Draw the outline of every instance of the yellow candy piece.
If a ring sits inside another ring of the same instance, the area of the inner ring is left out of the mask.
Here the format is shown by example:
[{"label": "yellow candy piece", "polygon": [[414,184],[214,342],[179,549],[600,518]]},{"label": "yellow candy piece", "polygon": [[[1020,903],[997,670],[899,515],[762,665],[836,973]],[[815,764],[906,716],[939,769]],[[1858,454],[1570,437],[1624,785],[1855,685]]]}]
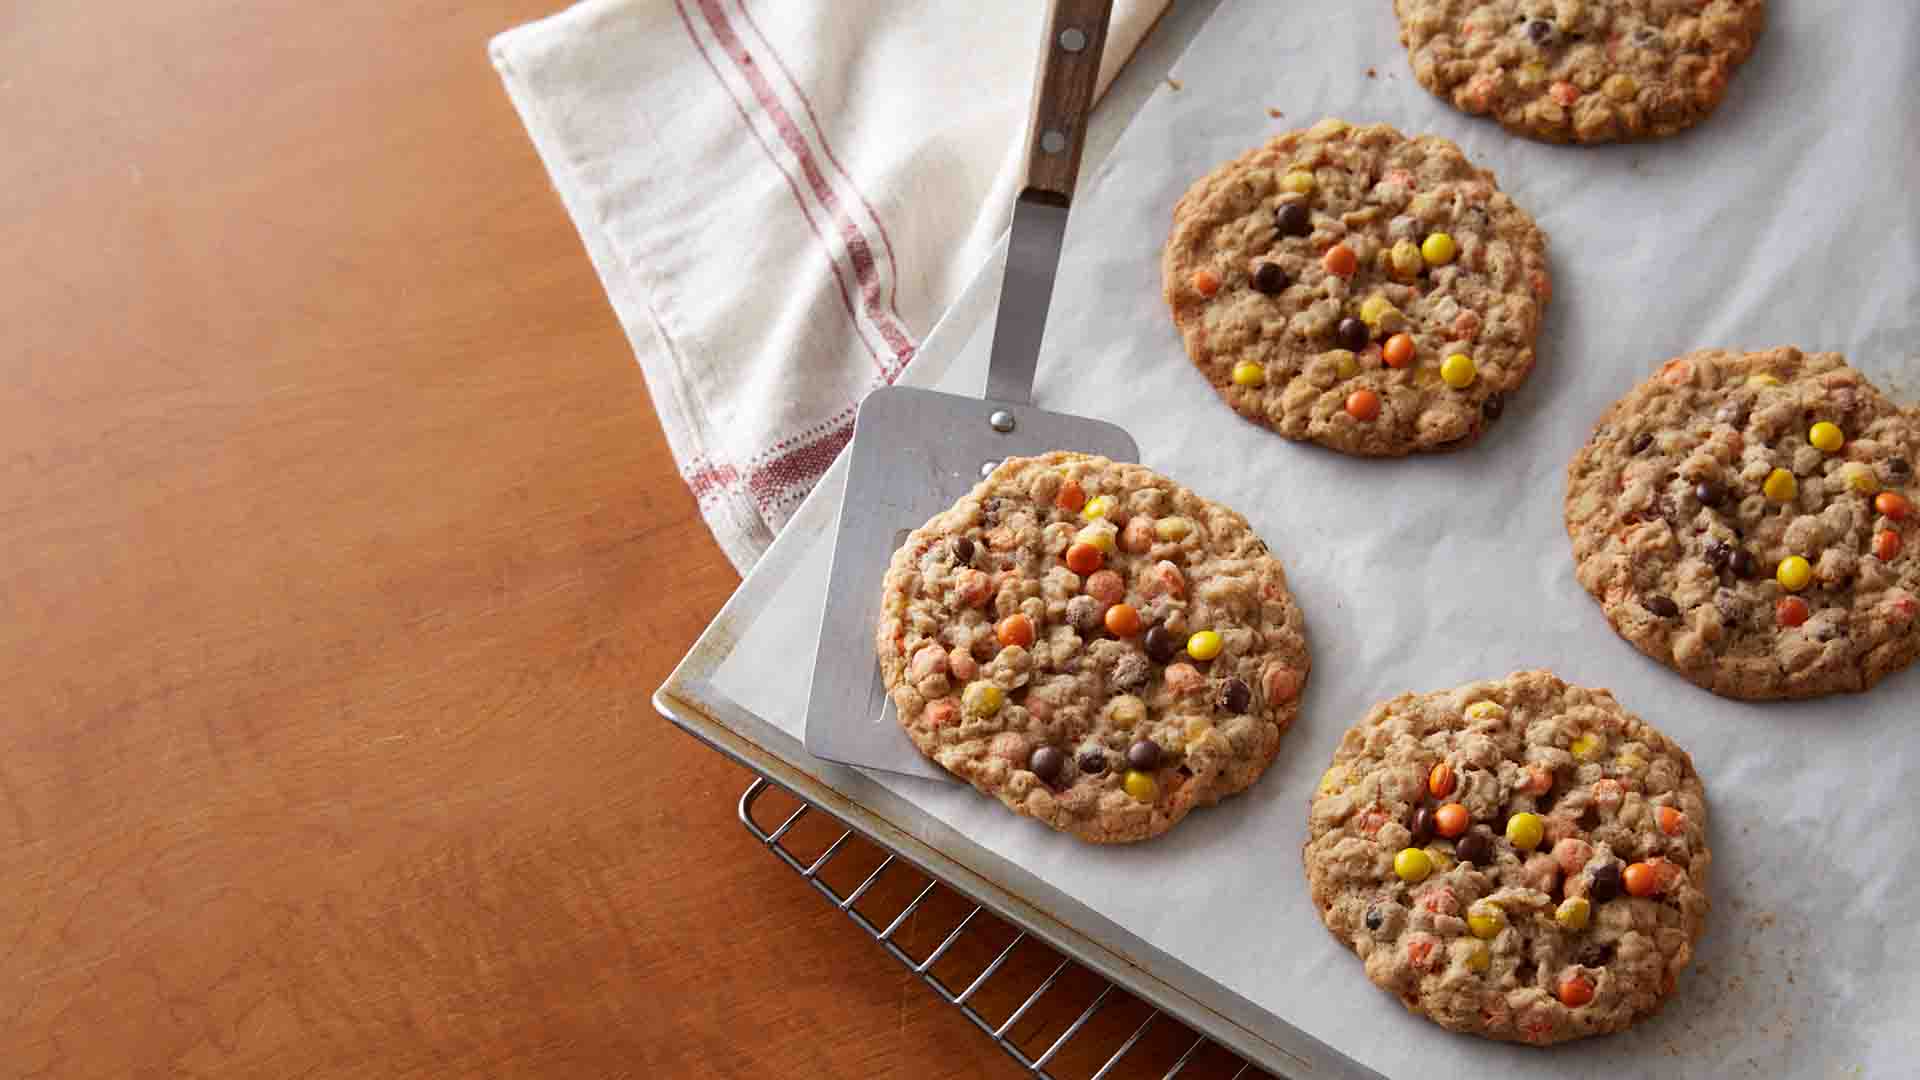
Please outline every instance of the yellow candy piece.
[{"label": "yellow candy piece", "polygon": [[1570,748],[1571,753],[1577,758],[1584,759],[1590,758],[1596,754],[1603,745],[1603,740],[1599,737],[1590,733],[1583,733],[1572,741]]},{"label": "yellow candy piece", "polygon": [[1402,850],[1394,857],[1394,872],[1404,881],[1410,884],[1416,884],[1426,879],[1433,870],[1432,860],[1426,851],[1416,848],[1407,848]]},{"label": "yellow candy piece", "polygon": [[1365,300],[1360,307],[1360,319],[1370,327],[1376,327],[1387,314],[1398,310],[1385,296],[1376,293]]},{"label": "yellow candy piece", "polygon": [[1265,369],[1258,363],[1251,361],[1240,361],[1234,365],[1231,375],[1232,380],[1236,385],[1244,387],[1257,387],[1263,385],[1265,381]]},{"label": "yellow candy piece", "polygon": [[1849,488],[1856,492],[1869,495],[1876,494],[1881,488],[1871,467],[1859,462],[1849,462],[1841,467],[1839,473]]},{"label": "yellow candy piece", "polygon": [[1548,77],[1548,69],[1544,64],[1537,62],[1530,62],[1523,65],[1518,73],[1517,80],[1521,87],[1528,88],[1538,85]]},{"label": "yellow candy piece", "polygon": [[1124,776],[1123,785],[1127,794],[1138,802],[1147,803],[1153,802],[1157,798],[1158,790],[1157,783],[1150,774],[1134,770],[1128,770]]},{"label": "yellow candy piece", "polygon": [[1763,491],[1767,498],[1776,502],[1787,502],[1797,498],[1797,480],[1793,474],[1786,469],[1776,468],[1768,476],[1763,484]]},{"label": "yellow candy piece", "polygon": [[1409,279],[1415,277],[1424,266],[1424,260],[1418,245],[1408,239],[1402,239],[1395,244],[1390,253],[1391,266],[1398,276]]},{"label": "yellow candy piece", "polygon": [[1636,753],[1626,752],[1615,757],[1614,762],[1616,767],[1631,772],[1637,772],[1645,767],[1646,761]]},{"label": "yellow candy piece", "polygon": [[1591,907],[1589,900],[1583,897],[1572,897],[1562,902],[1555,911],[1555,919],[1564,928],[1577,931],[1586,928],[1589,922]]},{"label": "yellow candy piece", "polygon": [[1845,440],[1843,430],[1831,422],[1822,421],[1813,425],[1809,432],[1808,439],[1810,444],[1824,452],[1831,453],[1838,451],[1843,447]]},{"label": "yellow candy piece", "polygon": [[1302,170],[1298,170],[1287,173],[1280,182],[1284,190],[1301,195],[1308,195],[1314,190],[1315,184],[1313,175],[1309,172]]},{"label": "yellow candy piece", "polygon": [[1000,710],[1004,702],[1004,694],[998,686],[989,682],[977,681],[968,685],[963,694],[963,705],[969,714],[979,717],[986,717],[994,715]]},{"label": "yellow candy piece", "polygon": [[1343,120],[1333,117],[1328,117],[1319,121],[1309,130],[1309,134],[1324,137],[1328,137],[1340,134],[1348,130],[1349,125]]},{"label": "yellow candy piece", "polygon": [[1505,832],[1506,838],[1517,850],[1530,851],[1539,846],[1544,837],[1544,821],[1539,815],[1523,812],[1512,816],[1508,821]]},{"label": "yellow candy piece", "polygon": [[1506,921],[1503,910],[1495,904],[1482,902],[1474,905],[1469,909],[1467,921],[1471,933],[1476,937],[1482,939],[1493,939],[1505,927]]},{"label": "yellow candy piece", "polygon": [[1449,386],[1456,389],[1463,389],[1471,385],[1477,377],[1477,369],[1472,359],[1464,354],[1456,353],[1447,357],[1443,362],[1440,369],[1441,378]]},{"label": "yellow candy piece", "polygon": [[1191,532],[1191,524],[1186,518],[1178,516],[1157,519],[1154,524],[1155,537],[1163,541],[1173,542],[1183,539]]},{"label": "yellow candy piece", "polygon": [[1638,87],[1636,81],[1629,75],[1621,73],[1608,78],[1602,85],[1602,92],[1617,103],[1625,104],[1632,101],[1637,93]]},{"label": "yellow candy piece", "polygon": [[1480,701],[1470,704],[1464,711],[1464,715],[1471,719],[1480,720],[1498,719],[1507,715],[1504,707],[1495,702],[1489,701]]},{"label": "yellow candy piece", "polygon": [[1424,259],[1431,266],[1443,266],[1452,262],[1457,254],[1457,244],[1449,234],[1442,232],[1436,232],[1427,236],[1421,245],[1421,252]]},{"label": "yellow candy piece", "polygon": [[1469,970],[1479,973],[1484,973],[1490,969],[1490,952],[1485,945],[1476,944],[1467,955],[1465,963]]},{"label": "yellow candy piece", "polygon": [[1320,792],[1324,794],[1334,794],[1344,789],[1347,777],[1346,769],[1341,766],[1335,766],[1328,769],[1321,779],[1319,786]]},{"label": "yellow candy piece", "polygon": [[1084,518],[1090,521],[1104,518],[1113,506],[1113,499],[1107,496],[1099,495],[1088,499],[1083,506],[1081,513]]},{"label": "yellow candy piece", "polygon": [[1211,717],[1197,715],[1188,718],[1185,723],[1184,732],[1189,743],[1197,741],[1214,727]]},{"label": "yellow candy piece", "polygon": [[1109,710],[1109,718],[1119,727],[1130,729],[1143,721],[1146,716],[1145,704],[1138,697],[1131,695],[1123,695],[1114,699]]},{"label": "yellow candy piece", "polygon": [[1209,630],[1204,630],[1193,634],[1187,641],[1186,650],[1193,659],[1203,661],[1211,660],[1219,654],[1223,644],[1221,636],[1216,632]]},{"label": "yellow candy piece", "polygon": [[1117,531],[1109,522],[1097,521],[1078,530],[1074,537],[1074,542],[1087,544],[1097,548],[1107,555],[1113,555],[1118,551],[1115,536]]},{"label": "yellow candy piece", "polygon": [[1341,349],[1329,351],[1328,355],[1334,360],[1337,375],[1342,379],[1351,378],[1358,373],[1358,361],[1356,355],[1348,350]]},{"label": "yellow candy piece", "polygon": [[1812,571],[1811,566],[1805,558],[1796,555],[1787,557],[1779,563],[1776,573],[1776,579],[1781,586],[1791,592],[1797,592],[1806,588],[1811,581]]},{"label": "yellow candy piece", "polygon": [[1771,387],[1781,385],[1780,379],[1770,374],[1764,373],[1749,375],[1747,382],[1748,387]]}]

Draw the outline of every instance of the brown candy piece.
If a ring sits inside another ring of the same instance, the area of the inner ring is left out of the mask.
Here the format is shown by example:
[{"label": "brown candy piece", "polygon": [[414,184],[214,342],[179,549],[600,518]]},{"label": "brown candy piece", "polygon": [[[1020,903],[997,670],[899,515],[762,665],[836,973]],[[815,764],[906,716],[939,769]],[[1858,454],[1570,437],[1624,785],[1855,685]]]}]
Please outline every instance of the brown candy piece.
[{"label": "brown candy piece", "polygon": [[1411,825],[1412,838],[1411,843],[1413,847],[1422,847],[1432,840],[1435,834],[1435,825],[1433,813],[1427,806],[1421,805],[1413,814]]},{"label": "brown candy piece", "polygon": [[1494,847],[1486,833],[1475,831],[1461,837],[1456,846],[1456,857],[1463,862],[1468,862],[1483,867],[1491,866]]},{"label": "brown candy piece", "polygon": [[1127,761],[1131,768],[1142,772],[1151,771],[1159,766],[1162,755],[1161,749],[1157,743],[1147,738],[1133,743],[1127,751]]},{"label": "brown candy piece", "polygon": [[1243,681],[1236,677],[1228,678],[1220,691],[1219,706],[1234,714],[1245,714],[1252,703],[1250,687]]},{"label": "brown candy piece", "polygon": [[1029,769],[1042,781],[1050,785],[1057,782],[1065,768],[1067,758],[1064,752],[1054,746],[1042,746],[1033,751],[1029,761]]}]

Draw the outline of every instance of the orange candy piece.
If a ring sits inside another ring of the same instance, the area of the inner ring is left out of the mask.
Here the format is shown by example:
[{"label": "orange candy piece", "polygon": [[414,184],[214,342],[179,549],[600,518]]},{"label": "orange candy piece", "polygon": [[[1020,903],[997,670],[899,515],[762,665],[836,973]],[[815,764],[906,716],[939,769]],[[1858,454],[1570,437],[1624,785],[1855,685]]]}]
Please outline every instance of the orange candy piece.
[{"label": "orange candy piece", "polygon": [[1377,418],[1381,409],[1381,402],[1377,393],[1368,389],[1358,389],[1348,396],[1345,403],[1345,410],[1350,417],[1363,422],[1371,421]]},{"label": "orange candy piece", "polygon": [[1443,798],[1451,794],[1456,786],[1456,776],[1451,766],[1443,761],[1433,766],[1428,777],[1428,789],[1435,798]]},{"label": "orange candy piece", "polygon": [[1408,333],[1398,333],[1393,335],[1384,343],[1381,357],[1388,366],[1398,369],[1404,368],[1411,364],[1415,355],[1414,341]]},{"label": "orange candy piece", "polygon": [[1684,829],[1686,822],[1686,816],[1671,806],[1661,806],[1656,811],[1657,822],[1662,832],[1670,836],[1679,835]]},{"label": "orange candy piece", "polygon": [[1135,608],[1128,604],[1118,603],[1108,608],[1104,617],[1104,622],[1107,629],[1116,636],[1124,638],[1131,637],[1139,633],[1141,629],[1141,617]]},{"label": "orange candy piece", "polygon": [[1875,509],[1883,516],[1896,521],[1904,520],[1911,511],[1911,503],[1907,498],[1897,492],[1882,492],[1876,496],[1874,503]]},{"label": "orange candy piece", "polygon": [[1810,610],[1805,600],[1795,596],[1787,596],[1778,601],[1776,605],[1776,619],[1779,624],[1786,627],[1797,627],[1805,623],[1810,616]]},{"label": "orange candy piece", "polygon": [[1070,512],[1079,512],[1085,504],[1087,497],[1083,488],[1077,481],[1067,480],[1061,487],[1056,496],[1055,505]]},{"label": "orange candy piece", "polygon": [[1578,1008],[1591,1002],[1595,994],[1595,987],[1591,981],[1579,974],[1570,974],[1559,984],[1557,995],[1562,1003],[1571,1008]]},{"label": "orange candy piece", "polygon": [[1213,271],[1202,269],[1194,272],[1191,279],[1192,288],[1204,298],[1211,298],[1216,294],[1221,286],[1221,279]]},{"label": "orange candy piece", "polygon": [[1888,529],[1877,534],[1873,541],[1873,554],[1882,561],[1890,561],[1899,555],[1903,547],[1901,535]]},{"label": "orange candy piece", "polygon": [[1068,568],[1077,574],[1088,575],[1098,571],[1104,563],[1104,556],[1100,549],[1091,544],[1083,543],[1076,543],[1069,546],[1065,554],[1065,560]]},{"label": "orange candy piece", "polygon": [[1659,892],[1660,888],[1659,874],[1650,863],[1638,862],[1625,867],[1623,878],[1626,890],[1631,895],[1637,897],[1649,897]]},{"label": "orange candy piece", "polygon": [[1015,613],[1000,621],[996,627],[996,638],[1002,646],[1030,647],[1035,639],[1035,628],[1031,619],[1025,614]]},{"label": "orange candy piece", "polygon": [[1349,277],[1357,271],[1358,261],[1354,252],[1344,244],[1337,244],[1327,250],[1323,257],[1323,267],[1331,274],[1341,277]]},{"label": "orange candy piece", "polygon": [[1438,808],[1434,814],[1435,830],[1440,836],[1451,839],[1464,835],[1470,826],[1470,813],[1464,805],[1459,803],[1447,803]]}]

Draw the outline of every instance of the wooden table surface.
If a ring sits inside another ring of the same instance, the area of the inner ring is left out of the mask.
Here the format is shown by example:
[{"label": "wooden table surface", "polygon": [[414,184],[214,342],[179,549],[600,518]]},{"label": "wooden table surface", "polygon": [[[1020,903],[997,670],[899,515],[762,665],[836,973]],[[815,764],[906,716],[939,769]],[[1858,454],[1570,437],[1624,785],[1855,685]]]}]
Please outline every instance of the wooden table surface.
[{"label": "wooden table surface", "polygon": [[484,53],[490,34],[555,9],[560,0],[176,0],[167,4],[14,0],[0,24],[0,730],[0,1073],[32,1076],[227,1075],[1019,1075],[1009,1060],[766,853],[735,822],[735,800],[751,777],[659,719],[648,698],[737,583],[674,469],[630,349]]}]

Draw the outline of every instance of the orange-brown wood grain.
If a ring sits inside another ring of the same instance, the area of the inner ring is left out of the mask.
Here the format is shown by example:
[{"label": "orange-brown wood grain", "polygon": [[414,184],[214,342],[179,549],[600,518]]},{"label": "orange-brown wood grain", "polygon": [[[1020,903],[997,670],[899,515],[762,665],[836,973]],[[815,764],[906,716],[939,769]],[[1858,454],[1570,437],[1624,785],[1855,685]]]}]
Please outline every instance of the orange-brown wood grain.
[{"label": "orange-brown wood grain", "polygon": [[0,13],[0,642],[0,1072],[44,1076],[884,1075],[1009,1077],[1012,1063],[755,844],[733,818],[747,775],[657,718],[648,698],[736,583],[675,472],[626,341],[484,54],[490,34],[555,9],[558,0],[98,0],[16,0]]}]

